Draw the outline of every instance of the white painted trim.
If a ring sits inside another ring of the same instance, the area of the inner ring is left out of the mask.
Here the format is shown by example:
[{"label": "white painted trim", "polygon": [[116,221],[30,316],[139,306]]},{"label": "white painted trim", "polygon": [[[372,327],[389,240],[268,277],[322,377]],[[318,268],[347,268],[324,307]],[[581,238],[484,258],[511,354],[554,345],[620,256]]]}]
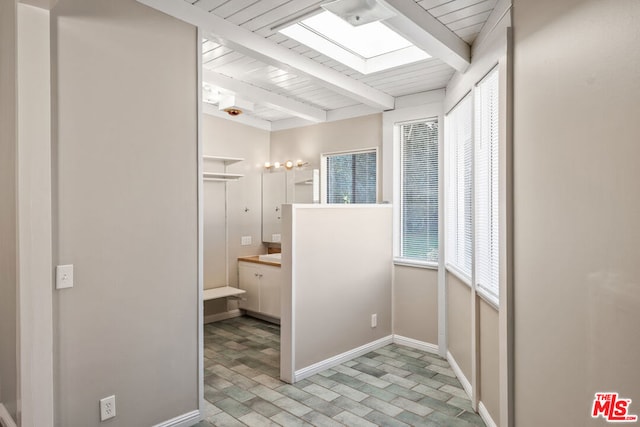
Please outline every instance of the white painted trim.
[{"label": "white painted trim", "polygon": [[487,427],[497,427],[497,426],[490,414],[488,410],[485,406],[482,401],[480,401],[478,407],[478,412],[480,416],[485,423]]},{"label": "white painted trim", "polygon": [[400,258],[393,258],[393,264],[396,266],[410,267],[426,269],[431,270],[438,270],[438,266],[437,264],[420,261],[413,260]]},{"label": "white painted trim", "polygon": [[337,365],[344,363],[355,358],[376,350],[389,344],[393,343],[393,335],[390,335],[364,345],[324,360],[294,372],[294,381],[296,382]]},{"label": "white painted trim", "polygon": [[5,407],[1,402],[0,405],[0,421],[4,423],[7,427],[17,427],[16,423],[10,415]]},{"label": "white painted trim", "polygon": [[242,312],[238,309],[228,311],[204,316],[203,324],[207,324],[230,319],[242,316]]},{"label": "white painted trim", "polygon": [[439,354],[439,349],[438,345],[421,341],[406,337],[395,334],[393,336],[393,343],[423,351],[435,354]]},{"label": "white painted trim", "polygon": [[193,411],[189,412],[171,419],[155,425],[151,427],[190,427],[202,420],[199,409]]},{"label": "white painted trim", "polygon": [[18,272],[18,410],[21,426],[50,427],[54,425],[53,288],[53,229],[52,192],[52,175],[51,112],[50,11],[18,2],[17,7],[17,120],[18,127],[17,174],[18,218],[17,222]]},{"label": "white painted trim", "polygon": [[292,233],[295,228],[296,220],[296,211],[291,204],[284,204],[282,208],[282,264],[281,268],[282,274],[281,305],[280,379],[288,383],[293,383],[295,379],[295,302],[296,298],[295,289],[295,242]]},{"label": "white painted trim", "polygon": [[138,0],[139,2],[201,28],[205,32],[205,36],[209,34],[217,39],[221,39],[224,45],[242,54],[276,67],[310,78],[316,83],[337,93],[373,107],[388,109],[393,108],[395,103],[394,97],[334,70],[278,44],[242,27],[236,25],[222,18],[183,1],[165,0]]},{"label": "white painted trim", "polygon": [[196,142],[197,146],[196,160],[197,168],[196,182],[197,192],[197,251],[197,325],[196,325],[198,345],[197,375],[198,381],[198,409],[203,411],[204,407],[204,328],[203,324],[204,308],[203,301],[204,279],[204,183],[202,179],[204,168],[204,152],[202,134],[203,111],[202,94],[202,43],[199,42],[202,38],[201,30],[197,29],[195,42],[197,47],[196,56],[196,87],[194,88],[196,92],[197,130],[197,138]]},{"label": "white painted trim", "polygon": [[456,376],[461,383],[470,400],[472,395],[472,388],[471,384],[464,374],[451,353],[447,351],[447,360],[449,363]]},{"label": "white painted trim", "polygon": [[203,70],[203,81],[217,87],[231,91],[257,104],[263,105],[278,111],[293,115],[312,122],[324,122],[327,118],[327,111],[269,91],[253,85],[246,83],[241,80],[232,78],[210,70]]}]

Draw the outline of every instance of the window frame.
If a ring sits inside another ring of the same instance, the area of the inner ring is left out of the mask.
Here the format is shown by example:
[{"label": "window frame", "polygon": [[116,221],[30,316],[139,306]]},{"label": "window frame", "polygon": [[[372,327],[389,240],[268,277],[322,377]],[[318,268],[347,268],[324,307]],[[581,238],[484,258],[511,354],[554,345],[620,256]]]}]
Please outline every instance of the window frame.
[{"label": "window frame", "polygon": [[[474,155],[473,151],[474,141],[474,101],[472,92],[468,92],[453,106],[445,116],[444,130],[445,138],[445,157],[444,161],[445,167],[445,188],[444,192],[445,202],[444,208],[445,212],[444,218],[445,242],[445,268],[457,277],[471,288],[474,268],[474,178]],[[463,203],[467,202],[465,197],[470,197],[470,206],[465,213],[469,213],[469,219],[463,214],[463,221],[466,226],[469,221],[469,230],[465,227],[461,228],[464,234],[469,233],[471,239],[464,244],[469,248],[469,270],[465,272],[465,268],[457,262],[464,257],[465,248],[459,249],[457,243],[465,239],[464,235],[460,238],[458,228],[460,212],[458,208],[460,198],[456,187],[454,196],[452,185],[459,186],[459,179],[457,175],[459,163],[458,159],[460,147],[457,140],[453,142],[454,134],[452,130],[451,116],[458,108],[462,108],[464,102],[468,102],[469,140],[462,141],[462,144],[469,143],[469,153],[464,152],[465,146],[462,147],[463,154],[470,156],[471,165],[470,176],[470,195],[463,194]],[[455,226],[451,225],[454,215],[455,217]],[[455,215],[451,211],[455,207]]]},{"label": "window frame", "polygon": [[[498,309],[500,304],[500,258],[501,246],[500,229],[500,195],[500,137],[500,72],[497,66],[491,69],[483,78],[474,85],[473,115],[474,149],[474,202],[474,252],[473,256],[474,274],[474,286],[476,293],[488,303]],[[483,137],[480,117],[483,112],[479,111],[481,85],[487,82],[494,77],[495,86],[494,114],[497,122],[496,127],[495,140],[488,141],[492,144],[487,153],[483,152],[479,146]],[[482,154],[487,154],[486,164],[487,180],[484,184],[490,185],[491,188],[483,188],[489,192],[486,201],[482,199],[480,173],[484,170],[479,166]],[[489,262],[490,277],[494,273],[493,268],[497,269],[496,283],[492,286],[482,284],[481,264]],[[485,201],[491,211],[487,218],[486,230],[482,229],[481,217],[479,211]],[[483,242],[488,244],[489,248],[486,260],[480,259],[485,255],[480,246]],[[487,232],[486,243],[480,236],[480,232]],[[497,245],[497,254],[491,250],[492,245]],[[493,230],[497,233],[495,241],[493,239]],[[493,255],[497,255],[495,259]]]},{"label": "window frame", "polygon": [[369,147],[367,148],[362,148],[347,150],[329,152],[321,153],[320,169],[321,173],[321,186],[320,204],[331,204],[327,202],[328,190],[327,186],[328,184],[327,158],[333,156],[356,154],[375,153],[376,159],[376,167],[375,171],[376,175],[376,181],[375,190],[376,196],[375,203],[369,203],[372,204],[377,204],[379,201],[380,175],[380,164],[379,147]]},{"label": "window frame", "polygon": [[[438,269],[442,255],[441,233],[442,233],[441,209],[442,171],[442,140],[441,115],[426,115],[423,117],[400,121],[393,122],[394,165],[395,176],[394,183],[394,208],[396,220],[394,222],[394,264],[408,266],[421,267],[431,269]],[[438,189],[437,208],[438,212],[438,259],[435,261],[430,261],[407,257],[402,256],[403,226],[404,222],[403,211],[403,176],[404,172],[403,151],[403,142],[401,132],[403,126],[422,122],[435,122],[438,127],[437,145],[438,167],[437,173],[438,181],[437,187]]]}]

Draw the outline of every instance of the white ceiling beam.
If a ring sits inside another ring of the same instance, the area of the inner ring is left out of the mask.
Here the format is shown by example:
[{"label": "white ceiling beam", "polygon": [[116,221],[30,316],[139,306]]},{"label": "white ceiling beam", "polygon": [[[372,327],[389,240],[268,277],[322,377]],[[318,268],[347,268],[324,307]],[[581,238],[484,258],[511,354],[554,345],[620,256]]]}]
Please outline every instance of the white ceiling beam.
[{"label": "white ceiling beam", "polygon": [[458,71],[464,72],[471,63],[471,50],[469,45],[452,31],[439,21],[413,0],[382,0],[382,2],[397,13],[395,17],[383,21],[386,25],[432,56],[440,59]]},{"label": "white ceiling beam", "polygon": [[203,71],[203,80],[204,82],[235,93],[246,99],[255,103],[267,106],[272,109],[292,115],[313,122],[324,122],[327,118],[327,112],[324,110],[269,91],[246,83],[240,80],[232,78],[210,70]]},{"label": "white ceiling beam", "polygon": [[318,84],[345,96],[367,105],[384,110],[393,109],[395,102],[394,97],[367,85],[295,52],[215,15],[202,10],[182,0],[137,0],[142,3],[200,28],[204,34],[213,36],[217,42],[238,52],[279,68],[308,77]]}]

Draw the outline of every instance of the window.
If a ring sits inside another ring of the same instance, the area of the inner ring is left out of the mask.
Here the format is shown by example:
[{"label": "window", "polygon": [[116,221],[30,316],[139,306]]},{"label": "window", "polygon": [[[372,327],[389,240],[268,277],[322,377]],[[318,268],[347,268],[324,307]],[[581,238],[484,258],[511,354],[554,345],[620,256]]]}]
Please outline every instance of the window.
[{"label": "window", "polygon": [[446,244],[446,261],[447,267],[459,274],[471,284],[472,244],[472,110],[471,97],[467,96],[446,116],[445,120],[447,185],[446,194],[446,217],[447,223]]},{"label": "window", "polygon": [[364,151],[323,155],[323,168],[325,199],[326,203],[336,203],[343,204],[356,203],[360,204],[367,203],[377,203],[377,153],[375,149]]},{"label": "window", "polygon": [[437,264],[439,251],[438,232],[438,126],[437,119],[431,119],[412,122],[399,125],[400,149],[400,235],[399,256],[403,259]]},{"label": "window", "polygon": [[417,47],[400,35],[380,22],[371,22],[364,25],[354,26],[341,18],[328,11],[325,11],[279,30],[283,34],[361,73],[366,74],[372,73],[430,58],[430,55]]},{"label": "window", "polygon": [[498,151],[498,73],[495,69],[477,85],[475,93],[475,223],[476,248],[475,259],[476,271],[475,280],[478,291],[483,293],[497,304],[499,292],[499,216]]}]

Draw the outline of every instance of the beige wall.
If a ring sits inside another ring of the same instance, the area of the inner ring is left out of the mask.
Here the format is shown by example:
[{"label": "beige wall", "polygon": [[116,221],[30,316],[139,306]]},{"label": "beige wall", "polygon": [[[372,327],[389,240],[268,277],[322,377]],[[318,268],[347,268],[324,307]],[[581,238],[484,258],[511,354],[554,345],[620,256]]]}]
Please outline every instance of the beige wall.
[{"label": "beige wall", "polygon": [[271,161],[302,160],[309,162],[309,168],[320,168],[321,154],[331,152],[379,147],[378,156],[379,171],[378,182],[379,195],[381,192],[381,178],[383,173],[380,159],[382,155],[382,114],[374,114],[355,118],[313,125],[286,130],[271,132]]},{"label": "beige wall", "polygon": [[17,283],[16,270],[17,266],[16,243],[16,154],[17,147],[16,120],[16,5],[15,1],[1,1],[0,6],[0,121],[2,125],[0,129],[0,343],[0,402],[5,406],[12,417],[16,419],[18,398],[17,391],[17,337],[16,333],[17,315]]},{"label": "beige wall", "polygon": [[514,5],[515,67],[514,87],[515,277],[515,424],[522,427],[557,424],[560,419],[566,425],[603,425],[602,420],[591,420],[590,411],[596,391],[615,391],[632,400],[632,413],[640,415],[640,372],[638,368],[640,309],[640,264],[638,260],[640,201],[638,160],[640,156],[640,105],[638,101],[640,60],[640,2],[634,0],[604,1],[516,1]]},{"label": "beige wall", "polygon": [[[506,424],[502,419],[503,415],[500,411],[500,370],[507,367],[500,365],[500,351],[501,345],[507,346],[506,337],[500,335],[499,313],[494,307],[488,304],[476,293],[476,301],[472,301],[471,289],[451,273],[447,273],[448,292],[447,299],[447,308],[449,349],[469,382],[473,384],[472,367],[475,359],[478,371],[476,391],[481,403],[485,406],[491,418],[496,425]],[[447,112],[469,93],[484,76],[500,63],[501,90],[506,87],[507,73],[502,72],[506,63],[508,29],[511,25],[510,0],[498,0],[494,10],[472,46],[472,63],[464,73],[457,72],[447,85],[444,108]],[[476,319],[477,347],[475,354],[472,353],[472,303],[475,303],[478,311]],[[500,106],[501,118],[507,116],[502,114],[509,107],[504,103]],[[500,134],[501,141],[508,141],[504,132]],[[500,174],[505,177],[505,171],[501,169]],[[506,94],[502,94],[501,100],[506,99]],[[501,131],[507,126],[501,126]]]},{"label": "beige wall", "polygon": [[436,345],[438,344],[438,316],[437,295],[438,291],[437,284],[438,272],[436,270],[404,266],[394,266],[394,292],[393,296],[394,310],[394,334],[424,342]]},{"label": "beige wall", "polygon": [[99,426],[98,400],[115,393],[118,415],[109,426],[154,425],[198,408],[197,297],[198,293],[197,238],[197,138],[196,29],[130,0],[59,0],[52,12],[53,79],[57,159],[54,164],[56,219],[55,264],[75,264],[75,288],[56,291],[55,327],[56,425],[68,427]]},{"label": "beige wall", "polygon": [[[283,268],[285,295],[294,295],[292,304],[283,303],[283,340],[292,326],[286,313],[293,309],[293,363],[296,371],[392,334],[391,321],[392,240],[391,232],[392,210],[390,205],[369,206],[365,205],[285,205],[283,223]],[[377,314],[378,324],[376,328],[371,327],[371,314]],[[283,362],[283,370],[288,365]]]},{"label": "beige wall", "polygon": [[[202,130],[203,152],[207,155],[241,158],[246,160],[227,166],[227,172],[243,174],[239,181],[226,182],[204,181],[204,289],[228,285],[238,286],[237,257],[265,253],[266,249],[262,243],[261,226],[261,178],[264,163],[269,157],[270,132],[227,120],[203,114]],[[228,306],[225,300],[208,301],[205,306],[205,316],[226,311]],[[224,165],[219,161],[204,160],[204,170],[208,172],[218,172],[224,170]],[[248,246],[241,246],[241,236],[252,236],[252,244]],[[229,303],[229,309],[237,308],[237,303]],[[228,249],[228,265],[226,260]],[[228,217],[225,223],[225,213]],[[228,246],[226,235],[228,231]]]},{"label": "beige wall", "polygon": [[471,288],[452,273],[446,272],[447,294],[447,329],[448,349],[468,381],[471,382],[472,365],[471,338],[472,325],[471,322]]},{"label": "beige wall", "polygon": [[497,425],[500,425],[500,421],[499,356],[499,334],[498,311],[491,305],[481,298],[479,298],[479,329],[480,333],[479,346],[479,352],[480,358],[479,362],[480,374],[480,378],[479,393],[480,399]]}]

